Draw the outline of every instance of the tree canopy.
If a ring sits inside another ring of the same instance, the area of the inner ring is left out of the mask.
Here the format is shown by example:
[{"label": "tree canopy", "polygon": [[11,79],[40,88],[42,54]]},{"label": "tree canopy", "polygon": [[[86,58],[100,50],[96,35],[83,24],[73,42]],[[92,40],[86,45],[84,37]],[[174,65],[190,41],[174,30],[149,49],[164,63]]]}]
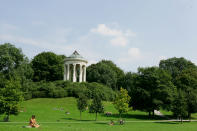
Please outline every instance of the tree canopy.
[{"label": "tree canopy", "polygon": [[149,112],[149,116],[152,111],[153,116],[154,114],[154,110],[159,110],[162,106],[165,108],[171,108],[167,106],[170,106],[172,101],[173,95],[173,89],[174,87],[172,83],[171,82],[171,76],[163,70],[160,69],[156,67],[149,67],[147,68],[139,68],[138,71],[137,76],[135,79],[135,88],[132,88],[130,94],[132,99],[131,104],[132,105],[134,110],[137,109]]},{"label": "tree canopy", "polygon": [[98,64],[93,64],[88,67],[87,70],[87,81],[90,82],[95,82],[102,83],[112,88],[113,89],[118,89],[121,84],[122,77],[124,76],[124,72],[111,61],[103,60],[97,63]]},{"label": "tree canopy", "polygon": [[187,113],[189,118],[191,117],[191,113],[196,113],[197,111],[197,69],[195,68],[188,68],[183,71],[177,76],[175,80],[176,80],[175,82],[178,90],[182,90],[180,91],[184,92],[187,108]]},{"label": "tree canopy", "polygon": [[22,64],[24,60],[24,56],[21,50],[21,49],[16,48],[15,46],[9,43],[5,43],[5,44],[0,45],[0,72],[4,74],[4,76],[5,76],[10,79],[11,76],[12,78],[14,74],[16,69]]},{"label": "tree canopy", "polygon": [[33,80],[35,81],[39,81],[43,80],[48,81],[62,80],[63,78],[63,65],[64,57],[54,54],[56,53],[50,52],[42,52],[34,57],[31,63],[33,68],[34,72]]},{"label": "tree canopy", "polygon": [[183,70],[190,68],[196,68],[195,64],[188,60],[187,60],[184,58],[183,57],[179,58],[173,57],[174,58],[170,58],[165,60],[161,60],[159,64],[159,68],[163,69],[167,71],[171,74],[173,82],[174,84],[174,77],[175,79],[177,75],[178,76]]}]

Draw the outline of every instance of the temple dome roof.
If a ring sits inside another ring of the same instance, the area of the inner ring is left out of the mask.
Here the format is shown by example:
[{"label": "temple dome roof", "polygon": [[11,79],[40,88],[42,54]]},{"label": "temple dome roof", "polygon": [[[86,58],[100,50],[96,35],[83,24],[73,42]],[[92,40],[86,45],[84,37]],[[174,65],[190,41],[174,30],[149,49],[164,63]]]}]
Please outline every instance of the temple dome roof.
[{"label": "temple dome roof", "polygon": [[71,61],[72,60],[77,61],[77,60],[86,62],[87,64],[87,60],[83,57],[75,50],[72,55],[71,55],[64,60],[67,61]]},{"label": "temple dome roof", "polygon": [[74,51],[73,54],[68,57],[69,58],[84,58],[76,51]]}]

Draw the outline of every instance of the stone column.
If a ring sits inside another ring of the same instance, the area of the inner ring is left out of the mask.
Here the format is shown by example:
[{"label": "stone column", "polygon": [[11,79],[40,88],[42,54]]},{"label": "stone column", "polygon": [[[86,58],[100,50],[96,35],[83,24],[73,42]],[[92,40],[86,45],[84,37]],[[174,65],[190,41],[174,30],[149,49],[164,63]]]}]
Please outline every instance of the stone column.
[{"label": "stone column", "polygon": [[64,64],[64,81],[67,80],[67,73],[66,64]]},{"label": "stone column", "polygon": [[82,81],[86,82],[86,66],[84,66],[84,78],[83,76],[84,80]]},{"label": "stone column", "polygon": [[76,64],[73,64],[73,82],[76,82]]},{"label": "stone column", "polygon": [[69,80],[70,72],[70,67],[68,63],[67,66],[67,72],[66,77],[67,79],[65,80]]},{"label": "stone column", "polygon": [[80,71],[79,78],[79,82],[82,82],[82,65],[80,63]]}]

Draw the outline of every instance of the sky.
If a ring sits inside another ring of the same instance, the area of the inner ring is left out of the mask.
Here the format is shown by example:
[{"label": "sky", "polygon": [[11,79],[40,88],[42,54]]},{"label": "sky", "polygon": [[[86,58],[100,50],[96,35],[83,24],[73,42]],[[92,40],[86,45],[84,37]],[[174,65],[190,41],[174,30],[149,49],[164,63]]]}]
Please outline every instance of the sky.
[{"label": "sky", "polygon": [[22,49],[23,53],[31,60],[36,55],[44,51],[51,51],[57,54],[61,54],[69,56],[76,50],[84,57],[88,60],[89,64],[96,63],[102,59],[111,60],[119,67],[126,71],[136,72],[138,67],[158,66],[160,60],[167,59],[173,57],[183,57],[197,64],[197,0],[0,0],[0,45],[8,42]]}]

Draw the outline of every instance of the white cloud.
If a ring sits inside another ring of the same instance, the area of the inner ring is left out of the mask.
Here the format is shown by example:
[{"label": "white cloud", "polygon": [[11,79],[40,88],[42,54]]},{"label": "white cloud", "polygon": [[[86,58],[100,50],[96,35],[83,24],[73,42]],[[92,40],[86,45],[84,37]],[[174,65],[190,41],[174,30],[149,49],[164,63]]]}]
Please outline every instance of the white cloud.
[{"label": "white cloud", "polygon": [[110,43],[115,46],[126,46],[128,42],[128,41],[125,37],[119,36],[121,37],[116,37],[110,40]]},{"label": "white cloud", "polygon": [[129,38],[130,37],[136,37],[136,33],[129,30],[124,31],[116,29],[111,29],[113,28],[108,27],[104,24],[100,24],[96,27],[98,28],[92,28],[90,31],[90,32],[95,33],[97,33],[104,36],[108,36],[111,37],[111,40],[109,41],[111,45],[116,46],[126,46],[128,44]]},{"label": "white cloud", "polygon": [[111,29],[104,24],[100,24],[96,27],[98,28],[94,28],[90,30],[91,32],[98,33],[102,35],[109,36],[121,36],[122,34],[123,33],[119,30],[113,29]]},{"label": "white cloud", "polygon": [[37,40],[30,38],[23,37],[11,35],[1,35],[0,33],[0,39],[5,42],[18,43],[23,43],[21,44],[29,45],[37,47],[46,49],[50,50],[54,50],[57,51],[61,49],[64,50],[71,50],[72,47],[68,46],[66,46],[58,44],[53,44],[49,42],[41,40]]},{"label": "white cloud", "polygon": [[[7,42],[18,45],[27,45],[32,47],[36,47],[40,50],[42,49],[50,51],[53,51],[57,53],[64,53],[69,51],[72,52],[71,50],[74,50],[72,45],[68,44],[67,38],[71,30],[70,28],[54,27],[48,28],[44,27],[42,28],[46,30],[41,31],[39,36],[32,36],[30,32],[29,34],[29,30],[22,28],[17,27],[19,26],[7,24],[1,23],[0,24],[0,41],[3,43]],[[32,22],[32,24],[36,24],[40,25],[45,23],[39,22]],[[32,32],[37,32],[37,28],[33,28],[35,29],[32,29]],[[31,52],[35,52],[35,49],[34,51]]]},{"label": "white cloud", "polygon": [[139,58],[141,57],[141,54],[139,48],[130,48],[128,51],[128,52],[129,57],[136,58],[134,59]]},{"label": "white cloud", "polygon": [[[26,54],[30,58],[32,58],[39,53],[43,51],[50,51],[54,52],[58,54],[63,54],[67,56],[71,55],[72,54],[74,50],[76,50],[89,61],[89,64],[95,63],[100,60],[102,55],[98,54],[96,50],[95,52],[95,47],[90,45],[94,45],[89,34],[83,36],[77,37],[74,40],[70,39],[66,39],[69,38],[72,30],[71,28],[67,28],[59,27],[48,28],[40,33],[41,34],[38,38],[38,36],[33,36],[24,29],[18,30],[18,28],[17,27],[13,25],[3,24],[0,23],[0,42],[3,43],[8,42],[14,44],[19,47],[21,47]],[[34,24],[37,25],[36,21]],[[38,24],[39,26],[39,21]]]},{"label": "white cloud", "polygon": [[139,48],[129,48],[127,52],[118,59],[118,62],[121,63],[126,63],[127,64],[131,62],[138,61],[142,60],[143,59],[143,55],[140,50]]},{"label": "white cloud", "polygon": [[125,33],[125,36],[130,37],[131,36],[132,37],[136,37],[136,33],[129,30],[128,29]]}]

